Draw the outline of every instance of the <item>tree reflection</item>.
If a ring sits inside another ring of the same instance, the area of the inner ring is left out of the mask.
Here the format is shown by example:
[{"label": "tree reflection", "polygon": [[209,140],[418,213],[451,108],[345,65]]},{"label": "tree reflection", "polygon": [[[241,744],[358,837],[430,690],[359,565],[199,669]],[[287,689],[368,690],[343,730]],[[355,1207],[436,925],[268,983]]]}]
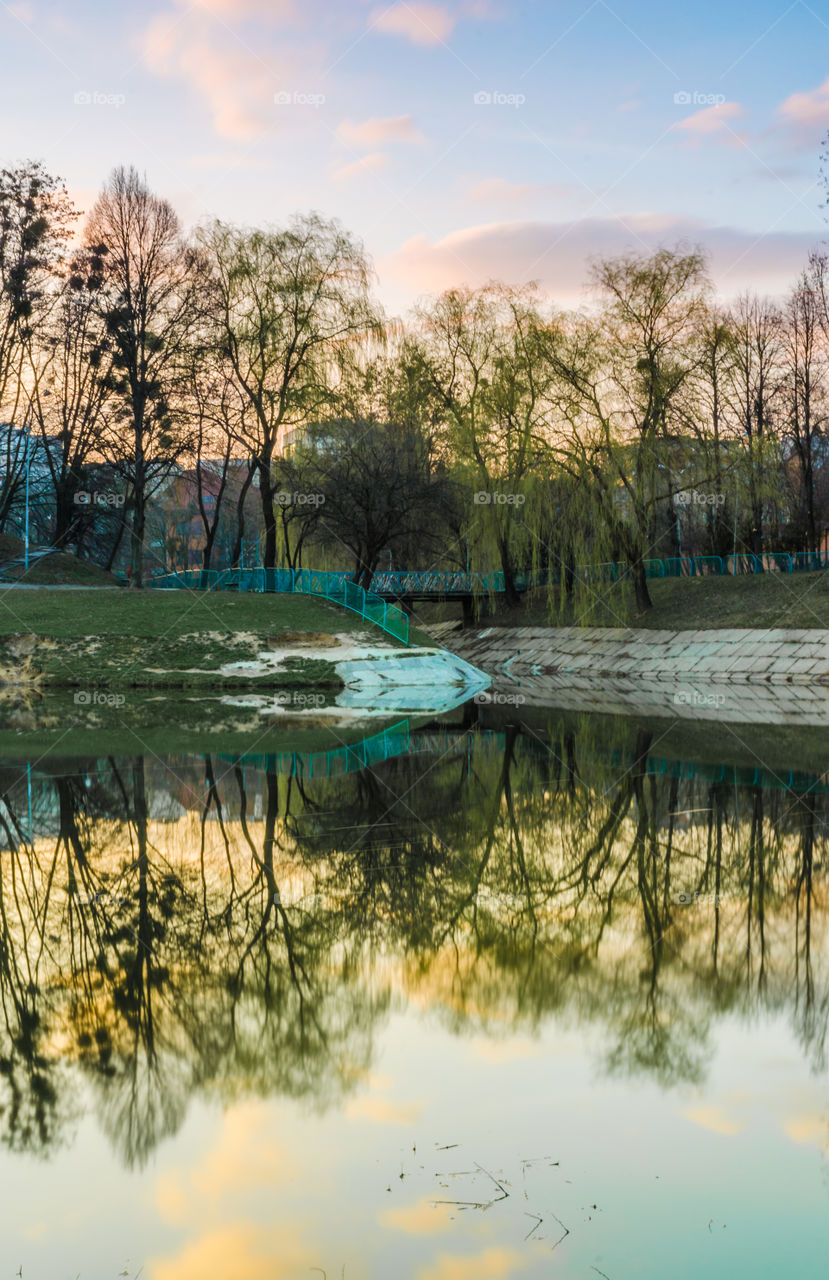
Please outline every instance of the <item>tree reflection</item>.
[{"label": "tree reflection", "polygon": [[13,1148],[45,1152],[61,1140],[86,1090],[124,1161],[140,1163],[183,1122],[190,1099],[199,1092],[285,1094],[322,1109],[339,1100],[370,1067],[374,1037],[392,1005],[415,993],[459,1034],[531,1032],[552,1016],[603,1028],[607,1071],[650,1074],[665,1085],[704,1078],[712,1023],[726,1011],[749,1018],[762,1008],[786,1011],[814,1068],[824,1067],[829,999],[825,902],[826,796],[816,780],[800,792],[729,781],[657,760],[649,733],[587,719],[550,723],[543,733],[514,724],[490,733],[473,724],[433,726],[413,737],[411,752],[359,773],[323,779],[283,776],[279,758],[86,761],[34,772],[32,830],[28,818],[30,775],[11,765],[0,772],[0,954],[2,1135]]}]

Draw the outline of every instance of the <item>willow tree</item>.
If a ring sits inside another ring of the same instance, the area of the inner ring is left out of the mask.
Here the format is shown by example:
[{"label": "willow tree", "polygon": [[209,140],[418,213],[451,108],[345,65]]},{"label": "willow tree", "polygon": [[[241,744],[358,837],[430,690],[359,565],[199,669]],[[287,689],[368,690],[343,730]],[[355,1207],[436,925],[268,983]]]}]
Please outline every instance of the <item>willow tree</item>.
[{"label": "willow tree", "polygon": [[733,414],[729,411],[728,390],[733,371],[735,345],[733,328],[729,313],[713,305],[702,315],[697,331],[697,370],[685,389],[685,415],[699,451],[699,463],[694,469],[694,484],[706,483],[718,499],[711,507],[707,521],[708,549],[715,555],[724,556],[730,553],[732,546],[733,505],[734,501],[740,433]]},{"label": "willow tree", "polygon": [[520,557],[531,559],[533,540],[524,510],[529,486],[547,450],[545,394],[551,368],[543,358],[543,326],[534,289],[512,289],[496,283],[478,289],[451,289],[417,312],[422,331],[421,361],[422,383],[442,416],[449,448],[468,481],[470,495],[469,530],[484,555],[491,549],[497,556],[504,578],[506,603],[513,606],[520,601],[515,579]]},{"label": "willow tree", "polygon": [[627,563],[638,611],[652,607],[646,576],[646,562],[654,544],[656,509],[669,498],[672,460],[684,446],[680,394],[696,365],[693,337],[696,324],[704,311],[707,282],[703,254],[677,247],[645,256],[631,253],[595,262],[592,274],[602,305],[597,315],[577,319],[552,331],[546,352],[557,383],[553,394],[555,453],[561,470],[583,486],[585,508],[593,508],[591,518],[615,558]]},{"label": "willow tree", "polygon": [[251,408],[240,432],[240,444],[255,457],[265,532],[265,568],[275,567],[277,554],[276,479],[273,467],[289,428],[296,430],[323,417],[331,404],[332,367],[337,348],[355,341],[378,324],[378,314],[370,295],[370,268],[363,247],[336,222],[312,214],[296,217],[287,228],[245,229],[215,221],[198,238],[208,258],[212,276],[214,338],[223,359],[227,359],[240,392]]}]

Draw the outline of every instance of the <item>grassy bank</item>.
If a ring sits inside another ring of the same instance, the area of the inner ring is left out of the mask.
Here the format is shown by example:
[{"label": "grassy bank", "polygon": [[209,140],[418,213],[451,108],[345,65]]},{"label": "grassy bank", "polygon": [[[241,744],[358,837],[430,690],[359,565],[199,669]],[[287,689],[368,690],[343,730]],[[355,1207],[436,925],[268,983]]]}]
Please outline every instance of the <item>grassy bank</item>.
[{"label": "grassy bank", "polygon": [[[646,629],[689,630],[734,628],[758,628],[829,629],[829,570],[816,573],[800,574],[772,573],[723,577],[655,579],[648,582],[654,608],[638,617],[632,610],[630,600],[631,589],[628,583],[597,586],[590,598],[592,605],[589,616],[570,610],[553,624],[542,592],[529,593],[522,605],[516,609],[501,608],[480,618],[480,626],[511,626],[587,625],[613,627],[633,626]],[[443,617],[459,616],[459,608],[448,610],[444,608]]]},{"label": "grassy bank", "polygon": [[6,535],[0,535],[0,590],[3,582],[23,582],[29,585],[74,585],[78,586],[117,587],[117,581],[114,576],[97,565],[65,552],[55,552],[40,560],[33,560],[27,571],[22,564],[12,563],[24,556],[24,544],[22,540]]},{"label": "grassy bank", "polygon": [[[0,683],[70,689],[117,688],[207,689],[240,687],[341,689],[334,665],[338,634],[364,634],[368,643],[399,645],[349,611],[306,596],[173,592],[2,591],[0,587]],[[278,671],[222,673],[227,664],[255,663],[262,652],[291,650]]]}]

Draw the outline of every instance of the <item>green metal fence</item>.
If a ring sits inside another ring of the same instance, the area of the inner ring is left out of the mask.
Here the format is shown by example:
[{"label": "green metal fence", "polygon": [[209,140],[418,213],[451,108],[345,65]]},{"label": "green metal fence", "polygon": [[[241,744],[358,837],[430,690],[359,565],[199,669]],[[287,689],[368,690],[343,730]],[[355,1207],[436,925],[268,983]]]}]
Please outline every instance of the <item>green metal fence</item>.
[{"label": "green metal fence", "polygon": [[343,574],[302,570],[295,570],[293,591],[319,596],[338,604],[354,612],[405,644],[409,643],[409,620],[404,611],[386,601],[378,595],[368,592]]},{"label": "green metal fence", "polygon": [[309,594],[329,600],[357,614],[404,644],[409,645],[409,618],[405,612],[355,583],[344,573],[319,572],[310,570],[272,569],[189,570],[148,578],[145,585],[154,589],[225,590],[261,593]]}]

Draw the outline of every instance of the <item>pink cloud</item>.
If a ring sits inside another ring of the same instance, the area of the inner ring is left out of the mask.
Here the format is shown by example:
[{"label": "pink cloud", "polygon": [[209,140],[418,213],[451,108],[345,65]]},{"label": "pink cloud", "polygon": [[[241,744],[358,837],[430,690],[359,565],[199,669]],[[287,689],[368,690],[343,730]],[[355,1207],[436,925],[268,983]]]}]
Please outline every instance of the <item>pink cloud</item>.
[{"label": "pink cloud", "polygon": [[346,165],[334,171],[333,178],[339,181],[346,181],[362,175],[385,167],[388,162],[388,157],[385,153],[376,152],[365,155],[355,162]]},{"label": "pink cloud", "polygon": [[147,32],[145,44],[145,59],[151,70],[161,74],[180,77],[188,86],[207,102],[217,135],[239,141],[247,141],[258,135],[273,118],[274,75],[254,56],[243,50],[218,47],[207,35],[186,34],[174,19],[162,15],[153,22]]},{"label": "pink cloud", "polygon": [[190,11],[201,11],[219,18],[234,18],[256,16],[274,19],[293,19],[299,14],[294,0],[174,0],[181,8]]},{"label": "pink cloud", "polygon": [[706,107],[683,119],[674,126],[675,129],[682,130],[693,136],[702,136],[717,133],[729,127],[729,122],[743,117],[747,114],[740,103],[727,101]]},{"label": "pink cloud", "polygon": [[417,127],[409,114],[393,117],[373,117],[361,123],[344,120],[336,129],[337,136],[346,143],[358,147],[374,147],[389,142],[421,142],[425,140],[423,135]]},{"label": "pink cloud", "polygon": [[724,296],[730,297],[749,287],[768,293],[783,293],[804,266],[808,254],[820,238],[819,232],[772,232],[765,237],[739,228],[710,226],[691,219],[667,214],[640,213],[627,216],[566,222],[497,222],[463,228],[434,243],[421,234],[405,242],[398,251],[378,264],[381,282],[395,293],[395,304],[424,292],[435,292],[460,284],[479,285],[494,277],[518,285],[534,281],[562,306],[583,303],[591,258],[614,255],[630,250],[646,252],[682,241],[700,245],[709,253],[711,276]]},{"label": "pink cloud", "polygon": [[817,146],[822,133],[829,129],[829,77],[818,87],[810,91],[790,95],[779,107],[778,115],[788,129],[792,143],[804,149],[809,149]]},{"label": "pink cloud", "polygon": [[401,36],[418,45],[429,46],[444,43],[452,33],[455,23],[454,17],[445,6],[415,0],[415,3],[397,3],[385,9],[376,9],[371,16],[371,25],[374,30],[388,34]]},{"label": "pink cloud", "polygon": [[574,188],[561,184],[514,183],[499,177],[495,177],[482,180],[468,187],[465,192],[465,198],[473,202],[488,203],[517,203],[543,197],[560,198],[572,195]]},{"label": "pink cloud", "polygon": [[196,0],[192,3],[177,0],[173,8],[152,18],[143,35],[143,61],[153,73],[182,81],[209,109],[217,135],[237,141],[249,141],[273,126],[279,116],[275,108],[275,94],[286,86],[300,88],[307,94],[314,90],[313,75],[306,72],[297,87],[297,56],[288,57],[284,51],[277,57],[260,41],[235,39],[224,19],[265,17],[287,23],[294,18],[294,0]]}]

